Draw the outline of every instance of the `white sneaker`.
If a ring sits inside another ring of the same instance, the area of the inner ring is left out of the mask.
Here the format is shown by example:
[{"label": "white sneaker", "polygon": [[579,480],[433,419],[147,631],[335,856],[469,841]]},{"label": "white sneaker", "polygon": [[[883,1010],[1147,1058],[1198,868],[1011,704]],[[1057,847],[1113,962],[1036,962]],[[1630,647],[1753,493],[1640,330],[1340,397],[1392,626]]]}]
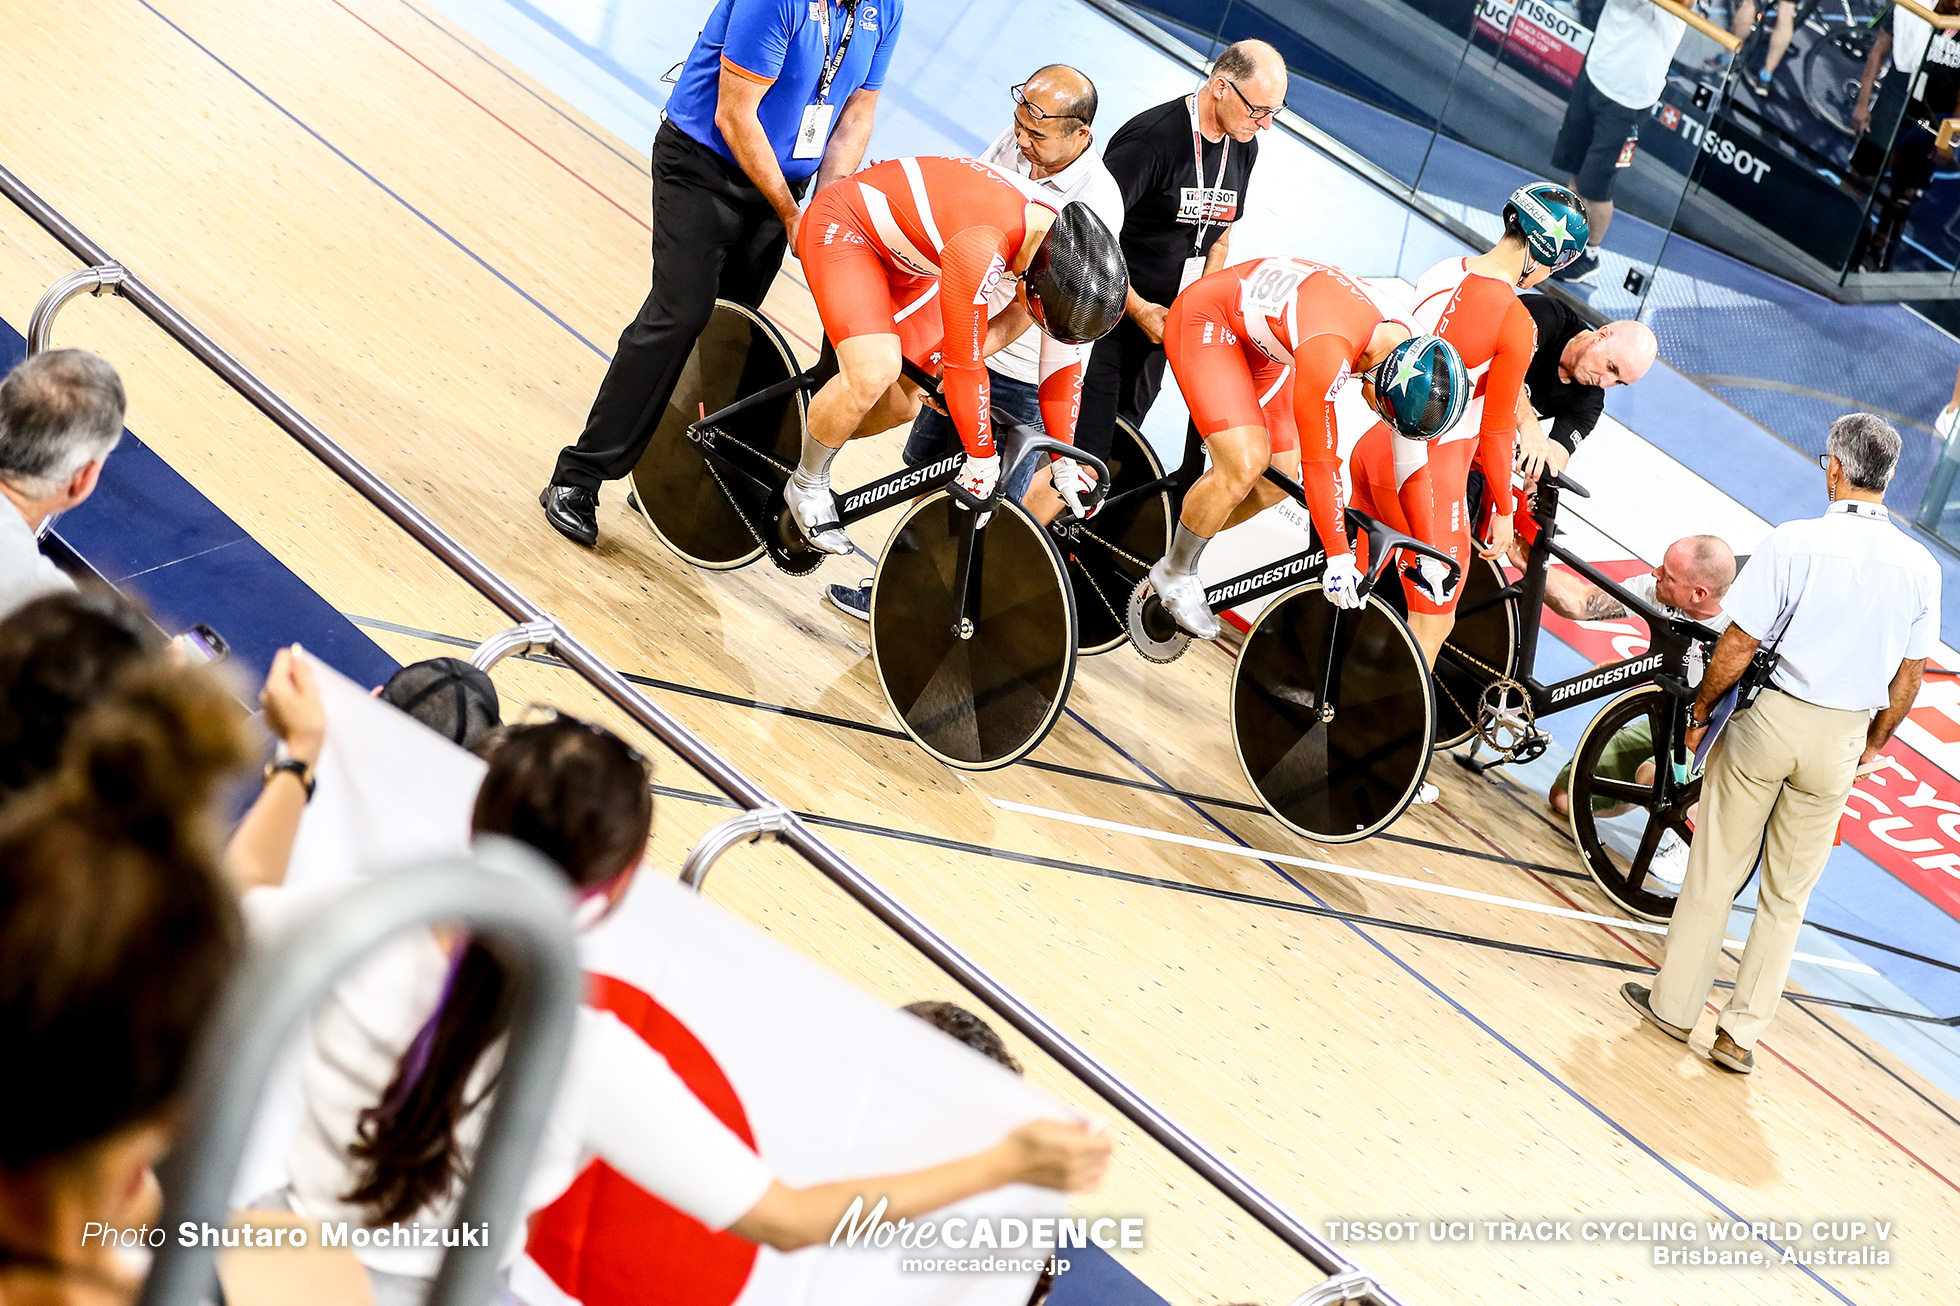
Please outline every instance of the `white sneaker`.
[{"label": "white sneaker", "polygon": [[835,496],[828,485],[805,486],[793,475],[785,488],[785,500],[794,521],[812,547],[822,552],[834,555],[850,554],[853,550],[852,543],[837,519]]},{"label": "white sneaker", "polygon": [[1177,624],[1195,638],[1209,640],[1217,638],[1220,632],[1219,623],[1206,602],[1203,584],[1194,573],[1171,573],[1167,559],[1161,559],[1150,569],[1149,576],[1152,587]]},{"label": "white sneaker", "polygon": [[1663,832],[1648,868],[1648,877],[1660,890],[1678,896],[1684,879],[1690,851],[1690,846],[1672,829]]},{"label": "white sneaker", "polygon": [[1413,805],[1430,804],[1437,802],[1441,793],[1435,784],[1425,781],[1421,786],[1416,796],[1413,800]]}]

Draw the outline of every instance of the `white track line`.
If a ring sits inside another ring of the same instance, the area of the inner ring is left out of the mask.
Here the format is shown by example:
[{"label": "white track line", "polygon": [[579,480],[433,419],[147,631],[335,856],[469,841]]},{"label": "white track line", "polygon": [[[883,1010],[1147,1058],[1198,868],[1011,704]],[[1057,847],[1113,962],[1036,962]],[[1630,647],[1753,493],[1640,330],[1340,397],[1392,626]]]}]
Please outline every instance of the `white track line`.
[{"label": "white track line", "polygon": [[[996,807],[1024,814],[1141,838],[1206,850],[1236,857],[1292,865],[1424,893],[1469,900],[1519,911],[1608,926],[1612,928],[1665,936],[1666,926],[1504,897],[1291,855],[1242,847],[1235,844],[1141,827],[1001,799],[991,798]],[[1796,953],[1792,959],[1830,968],[1865,974],[1879,974],[1873,967],[1856,961]],[[1728,947],[1741,948],[1741,941],[1725,940]]]}]

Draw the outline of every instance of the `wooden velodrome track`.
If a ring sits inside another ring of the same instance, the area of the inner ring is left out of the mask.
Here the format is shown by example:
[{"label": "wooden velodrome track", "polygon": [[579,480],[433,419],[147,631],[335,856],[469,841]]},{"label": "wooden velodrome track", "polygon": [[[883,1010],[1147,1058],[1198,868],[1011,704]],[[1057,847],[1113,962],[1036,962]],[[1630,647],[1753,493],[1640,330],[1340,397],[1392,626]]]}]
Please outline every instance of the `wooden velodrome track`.
[{"label": "wooden velodrome track", "polygon": [[[942,769],[891,731],[860,629],[820,605],[818,581],[858,579],[856,559],[795,582],[762,563],[731,575],[696,572],[669,555],[608,491],[595,554],[550,533],[534,502],[556,450],[578,430],[614,339],[646,291],[647,165],[445,22],[397,0],[1,0],[0,159],[291,401],[620,669],[668,683],[648,692],[787,803],[818,816],[846,854],[1289,1207],[1317,1225],[1331,1218],[1893,1219],[1889,1267],[1653,1269],[1644,1246],[1395,1243],[1352,1250],[1410,1303],[1534,1296],[1578,1301],[1950,1302],[1960,1219],[1960,1108],[1831,1010],[1787,1004],[1751,1079],[1730,1077],[1690,1051],[1640,1026],[1614,990],[1658,954],[1654,936],[1027,815],[995,799],[1540,903],[1609,911],[1527,793],[1438,766],[1443,803],[1405,816],[1388,840],[1317,850],[1249,807],[1223,712],[1229,657],[1211,646],[1157,669],[1126,651],[1084,662],[1068,714],[1031,764],[976,778]],[[73,305],[58,336],[111,357],[129,381],[131,428],[302,577],[403,661],[449,651],[437,634],[474,642],[507,623],[128,306],[107,298]],[[1318,1276],[1127,1126],[1111,1181],[1080,1209],[1147,1217],[1149,1250],[1128,1264],[1173,1302],[1285,1301]],[[762,847],[731,854],[710,884],[711,896],[893,1002],[959,993],[796,859]],[[12,206],[0,205],[0,304],[13,325],[73,260]],[[504,695],[616,720],[578,678],[543,663],[510,660],[498,672]],[[724,810],[677,794],[661,803],[655,854],[668,867]],[[815,318],[792,264],[768,307],[807,346]],[[845,454],[839,483],[853,483],[896,462],[896,437]],[[1030,1071],[1056,1094],[1096,1108],[1075,1083],[1035,1056]],[[670,759],[659,779],[680,792],[706,787]],[[874,552],[890,516],[857,531]]]}]

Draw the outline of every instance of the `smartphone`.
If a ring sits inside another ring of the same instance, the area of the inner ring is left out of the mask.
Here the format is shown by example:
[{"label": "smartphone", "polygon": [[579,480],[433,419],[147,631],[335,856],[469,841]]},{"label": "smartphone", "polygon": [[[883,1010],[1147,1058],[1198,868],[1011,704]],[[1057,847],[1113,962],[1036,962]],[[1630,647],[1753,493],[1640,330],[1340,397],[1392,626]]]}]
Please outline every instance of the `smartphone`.
[{"label": "smartphone", "polygon": [[179,637],[178,643],[187,659],[193,662],[206,664],[222,662],[229,658],[231,651],[228,643],[221,634],[207,624],[198,623]]}]

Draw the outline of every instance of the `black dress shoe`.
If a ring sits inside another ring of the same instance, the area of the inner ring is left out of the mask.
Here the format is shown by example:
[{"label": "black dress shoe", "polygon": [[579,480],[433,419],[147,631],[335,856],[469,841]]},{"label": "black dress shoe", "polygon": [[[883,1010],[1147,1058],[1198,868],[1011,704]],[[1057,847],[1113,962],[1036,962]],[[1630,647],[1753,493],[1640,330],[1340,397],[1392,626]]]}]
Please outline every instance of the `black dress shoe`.
[{"label": "black dress shoe", "polygon": [[595,547],[598,536],[596,517],[598,494],[595,490],[551,484],[546,487],[538,497],[546,519],[551,526],[564,536],[586,547]]}]

